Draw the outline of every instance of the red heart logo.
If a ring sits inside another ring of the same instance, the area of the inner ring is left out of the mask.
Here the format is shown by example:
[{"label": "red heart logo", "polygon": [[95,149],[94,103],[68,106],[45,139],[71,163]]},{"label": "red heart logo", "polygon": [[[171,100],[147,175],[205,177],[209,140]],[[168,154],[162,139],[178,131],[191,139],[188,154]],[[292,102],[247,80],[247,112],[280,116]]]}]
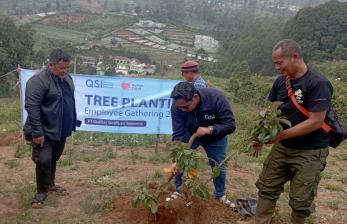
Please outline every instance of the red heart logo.
[{"label": "red heart logo", "polygon": [[124,82],[122,83],[121,84],[121,88],[126,90],[127,89],[131,88],[130,87],[130,83],[126,83]]}]

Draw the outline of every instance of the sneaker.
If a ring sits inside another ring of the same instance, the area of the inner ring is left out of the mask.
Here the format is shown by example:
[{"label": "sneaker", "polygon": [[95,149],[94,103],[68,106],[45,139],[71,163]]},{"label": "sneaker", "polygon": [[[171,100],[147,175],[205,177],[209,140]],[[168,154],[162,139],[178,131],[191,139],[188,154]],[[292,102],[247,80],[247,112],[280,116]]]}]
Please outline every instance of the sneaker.
[{"label": "sneaker", "polygon": [[223,196],[222,197],[218,199],[218,201],[231,208],[235,208],[236,206],[234,203],[227,199],[225,195]]}]

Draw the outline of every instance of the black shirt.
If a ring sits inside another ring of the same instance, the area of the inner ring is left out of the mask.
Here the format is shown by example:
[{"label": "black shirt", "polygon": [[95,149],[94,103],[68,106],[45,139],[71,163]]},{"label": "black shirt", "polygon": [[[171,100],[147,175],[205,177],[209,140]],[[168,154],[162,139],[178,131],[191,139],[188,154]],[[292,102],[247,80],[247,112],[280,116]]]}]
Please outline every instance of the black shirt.
[{"label": "black shirt", "polygon": [[59,79],[59,83],[62,91],[63,97],[63,115],[62,124],[61,137],[67,137],[71,135],[73,129],[74,115],[74,106],[75,108],[73,97],[74,97],[71,89],[68,83],[63,79]]},{"label": "black shirt", "polygon": [[[309,68],[308,71],[301,77],[297,79],[291,79],[291,85],[295,96],[299,104],[300,104],[310,112],[317,112],[328,111],[331,107],[331,101],[333,90],[331,83],[323,76],[314,70]],[[270,102],[279,101],[283,102],[280,107],[282,115],[286,117],[291,122],[292,126],[302,122],[308,118],[300,112],[291,101],[290,97],[288,95],[285,83],[285,76],[281,76],[276,79],[269,95]],[[282,140],[281,143],[288,148],[303,149],[316,149],[328,147],[330,138],[329,135],[320,128],[317,130],[303,136]],[[283,125],[284,129],[288,128],[287,126]]]}]

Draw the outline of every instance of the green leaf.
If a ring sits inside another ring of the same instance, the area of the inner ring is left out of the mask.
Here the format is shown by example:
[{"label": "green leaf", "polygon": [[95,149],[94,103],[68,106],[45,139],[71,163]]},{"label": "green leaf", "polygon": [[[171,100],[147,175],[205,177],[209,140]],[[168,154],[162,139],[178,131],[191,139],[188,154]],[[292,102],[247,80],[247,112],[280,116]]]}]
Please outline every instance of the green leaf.
[{"label": "green leaf", "polygon": [[279,122],[285,124],[290,127],[292,126],[290,121],[286,119],[281,118],[280,120],[279,118]]},{"label": "green leaf", "polygon": [[156,214],[158,209],[158,206],[156,202],[152,200],[151,202],[150,200],[150,207],[152,214]]},{"label": "green leaf", "polygon": [[219,167],[218,166],[214,166],[216,167],[213,167],[212,171],[213,177],[218,177],[220,175],[221,171]]}]

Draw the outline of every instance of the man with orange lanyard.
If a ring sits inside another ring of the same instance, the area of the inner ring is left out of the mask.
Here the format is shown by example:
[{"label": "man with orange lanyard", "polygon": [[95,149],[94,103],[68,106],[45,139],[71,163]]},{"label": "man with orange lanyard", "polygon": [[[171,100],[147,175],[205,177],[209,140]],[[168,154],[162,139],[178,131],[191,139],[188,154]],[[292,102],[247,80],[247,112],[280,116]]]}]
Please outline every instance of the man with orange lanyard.
[{"label": "man with orange lanyard", "polygon": [[[291,127],[283,126],[284,130],[278,133],[269,143],[274,145],[270,153],[264,163],[263,169],[256,184],[258,191],[258,203],[255,218],[248,222],[238,222],[241,223],[254,223],[261,224],[270,223],[275,209],[276,203],[280,195],[284,190],[284,184],[290,180],[289,204],[292,208],[291,219],[291,223],[299,224],[303,224],[306,218],[314,211],[315,207],[313,202],[316,195],[318,186],[320,173],[324,170],[326,163],[326,159],[329,153],[328,149],[330,137],[328,133],[321,128],[327,115],[331,107],[331,101],[333,90],[331,83],[323,76],[316,71],[307,66],[303,59],[300,46],[293,40],[289,39],[285,39],[276,44],[273,50],[272,57],[275,67],[282,75],[278,77],[274,83],[269,96],[270,102],[279,101],[283,102],[280,107],[281,111],[281,115],[286,117],[291,123]],[[301,112],[296,104],[300,105],[308,111],[308,117]],[[291,100],[291,93],[295,98]]]}]

